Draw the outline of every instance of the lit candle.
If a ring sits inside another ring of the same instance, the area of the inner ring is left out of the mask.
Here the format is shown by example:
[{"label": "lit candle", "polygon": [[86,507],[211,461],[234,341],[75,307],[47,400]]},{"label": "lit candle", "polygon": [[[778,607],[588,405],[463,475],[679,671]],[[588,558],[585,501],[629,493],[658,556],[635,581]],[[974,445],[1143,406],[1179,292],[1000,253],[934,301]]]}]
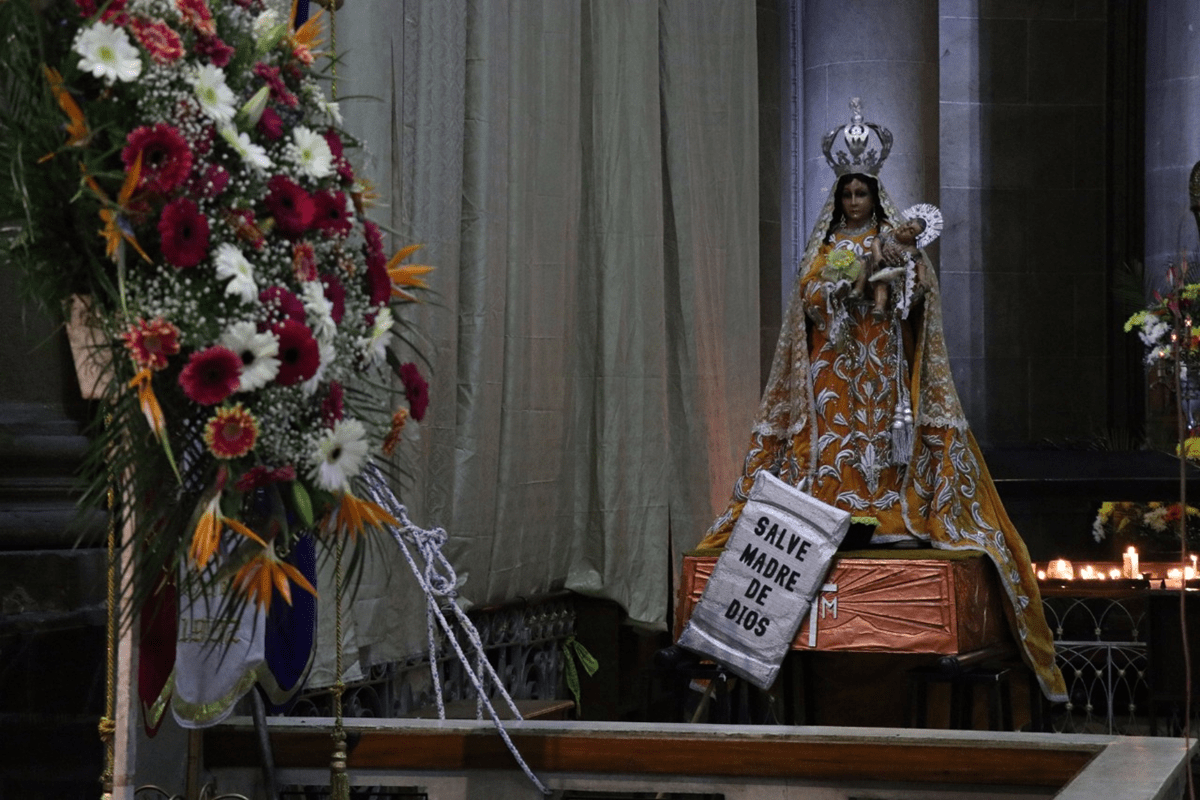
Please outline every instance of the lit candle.
[{"label": "lit candle", "polygon": [[1049,563],[1046,572],[1048,577],[1052,579],[1065,580],[1072,580],[1074,577],[1074,571],[1073,566],[1070,561],[1063,559],[1059,559]]},{"label": "lit candle", "polygon": [[1135,548],[1131,546],[1122,556],[1123,560],[1122,571],[1123,576],[1127,578],[1137,578],[1140,572],[1138,554]]},{"label": "lit candle", "polygon": [[1123,577],[1121,569],[1115,567],[1110,570],[1109,575],[1113,580],[1119,579]]},{"label": "lit candle", "polygon": [[1181,589],[1183,585],[1183,572],[1178,568],[1173,568],[1168,570],[1164,586],[1168,589]]},{"label": "lit candle", "polygon": [[1081,580],[1091,580],[1096,578],[1096,571],[1092,565],[1088,564],[1083,567],[1080,573]]},{"label": "lit candle", "polygon": [[1046,571],[1044,570],[1040,570],[1037,572],[1037,576],[1039,580],[1045,580],[1046,578]]}]

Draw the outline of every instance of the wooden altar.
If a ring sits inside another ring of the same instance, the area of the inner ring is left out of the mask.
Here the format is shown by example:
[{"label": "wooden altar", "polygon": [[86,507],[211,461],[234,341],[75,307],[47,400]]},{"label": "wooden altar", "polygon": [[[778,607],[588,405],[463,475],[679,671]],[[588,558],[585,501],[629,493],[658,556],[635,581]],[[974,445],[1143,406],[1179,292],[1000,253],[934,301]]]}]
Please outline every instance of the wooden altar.
[{"label": "wooden altar", "polygon": [[[1008,644],[1011,639],[1003,607],[1002,589],[986,556],[972,552],[923,549],[915,550],[867,550],[842,553],[836,557],[824,585],[793,643],[793,649],[835,652],[931,654],[957,656]],[[686,553],[675,621],[676,636],[690,617],[715,566],[720,550]]]},{"label": "wooden altar", "polygon": [[[914,716],[925,718],[925,693],[916,676],[931,675],[953,683],[980,667],[1014,659],[1017,651],[1005,616],[1003,591],[990,560],[979,552],[926,549],[848,551],[837,555],[812,608],[793,641],[794,657],[784,662],[781,678],[783,718],[805,723],[904,726]],[[689,618],[722,551],[704,550],[686,553],[674,622],[677,634]],[[938,692],[934,717],[955,719],[953,693]],[[967,696],[963,701],[968,717],[974,702]],[[1029,714],[1036,715],[1030,692]],[[1022,698],[1027,690],[1018,684]]]}]

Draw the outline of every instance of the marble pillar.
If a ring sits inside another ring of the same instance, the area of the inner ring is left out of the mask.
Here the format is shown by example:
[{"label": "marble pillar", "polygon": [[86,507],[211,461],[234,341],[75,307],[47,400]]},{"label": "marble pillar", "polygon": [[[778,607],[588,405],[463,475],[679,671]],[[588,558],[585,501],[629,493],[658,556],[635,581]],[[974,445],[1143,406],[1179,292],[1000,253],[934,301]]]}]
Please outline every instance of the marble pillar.
[{"label": "marble pillar", "polygon": [[851,4],[833,0],[803,0],[800,19],[803,111],[801,152],[804,159],[804,231],[809,232],[835,178],[820,149],[823,134],[850,120],[849,99],[860,97],[865,120],[887,127],[894,136],[894,147],[879,176],[900,209],[917,202],[938,203],[938,31],[937,4],[921,0],[865,0]]},{"label": "marble pillar", "polygon": [[1088,436],[1108,428],[1105,343],[1109,340],[1107,273],[1112,259],[1123,260],[1110,246],[1108,200],[1119,188],[1109,182],[1111,156],[1106,153],[1106,131],[1114,121],[1110,104],[1116,90],[1106,86],[1107,69],[1120,67],[1110,60],[1106,6],[1097,0],[1039,4],[995,3],[984,0],[941,0],[940,5],[940,194],[946,214],[939,263],[947,347],[957,388],[976,437],[986,446],[1023,446],[1030,442]]},{"label": "marble pillar", "polygon": [[1146,124],[1145,265],[1153,288],[1160,288],[1169,262],[1178,263],[1183,256],[1193,261],[1200,246],[1196,223],[1188,207],[1188,177],[1193,166],[1200,158],[1200,40],[1196,37],[1200,24],[1200,6],[1190,0],[1157,0],[1147,6],[1146,85],[1145,106]]}]

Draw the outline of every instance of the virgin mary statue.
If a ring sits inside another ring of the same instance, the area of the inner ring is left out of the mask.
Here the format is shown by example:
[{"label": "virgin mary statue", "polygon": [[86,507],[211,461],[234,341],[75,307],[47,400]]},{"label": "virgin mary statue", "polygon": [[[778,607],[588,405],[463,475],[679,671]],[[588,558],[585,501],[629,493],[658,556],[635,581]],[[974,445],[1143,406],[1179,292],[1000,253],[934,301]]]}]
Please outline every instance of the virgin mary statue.
[{"label": "virgin mary statue", "polygon": [[[952,378],[943,335],[942,315],[936,276],[923,249],[910,263],[911,278],[881,311],[867,288],[870,271],[887,265],[893,230],[906,222],[876,176],[891,147],[891,133],[864,120],[855,100],[851,122],[824,136],[824,155],[838,177],[808,240],[782,327],[744,465],[728,507],[713,524],[699,547],[723,548],[743,508],[757,472],[765,470],[825,502],[850,512],[865,545],[876,546],[919,546],[981,552],[991,560],[1007,595],[1008,618],[1023,655],[1050,701],[1066,702],[1065,683],[1055,663],[1054,648],[1027,550],[1004,509],[964,415]],[[933,237],[925,219],[921,221],[919,247]]]}]

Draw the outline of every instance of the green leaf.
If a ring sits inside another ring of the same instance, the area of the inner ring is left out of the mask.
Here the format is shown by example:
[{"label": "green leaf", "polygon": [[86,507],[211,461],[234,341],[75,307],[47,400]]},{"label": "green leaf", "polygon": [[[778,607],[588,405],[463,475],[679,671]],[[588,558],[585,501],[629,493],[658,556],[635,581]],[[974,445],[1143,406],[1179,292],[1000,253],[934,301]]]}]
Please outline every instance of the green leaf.
[{"label": "green leaf", "polygon": [[296,512],[300,515],[305,527],[311,527],[314,522],[313,508],[311,499],[306,489],[300,481],[292,481],[293,502]]},{"label": "green leaf", "polygon": [[582,713],[581,692],[581,687],[577,670],[574,662],[576,658],[589,676],[594,675],[599,668],[599,663],[595,658],[572,634],[564,640],[562,647],[563,652],[564,676],[567,687],[574,697],[577,717]]}]

